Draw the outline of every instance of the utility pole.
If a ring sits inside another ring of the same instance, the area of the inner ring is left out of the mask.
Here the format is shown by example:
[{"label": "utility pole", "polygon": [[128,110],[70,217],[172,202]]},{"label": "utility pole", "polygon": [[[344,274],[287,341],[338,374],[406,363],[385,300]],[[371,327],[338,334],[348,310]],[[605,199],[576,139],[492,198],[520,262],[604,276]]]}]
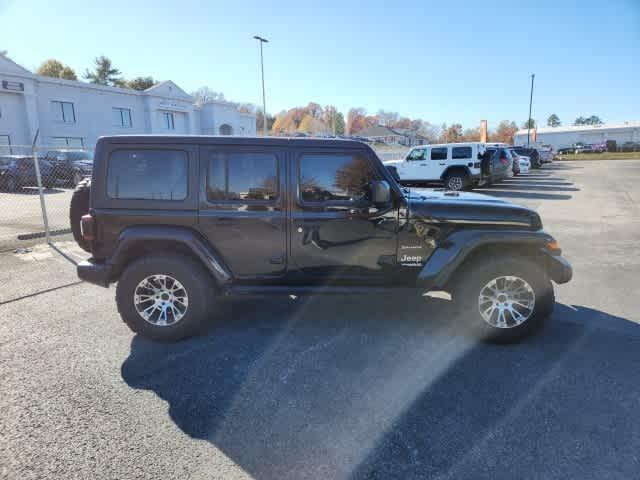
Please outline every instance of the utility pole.
[{"label": "utility pole", "polygon": [[533,95],[534,83],[535,74],[532,74],[531,77],[530,103],[529,108],[529,115],[527,125],[528,129],[527,138],[527,147],[529,147],[530,141],[530,134],[532,119],[531,120],[532,110],[532,99]]},{"label": "utility pole", "polygon": [[260,49],[261,70],[262,88],[263,110],[263,136],[267,136],[267,120],[266,101],[264,79],[264,74],[263,51],[263,43],[268,43],[268,40],[255,34],[253,38],[259,41]]}]

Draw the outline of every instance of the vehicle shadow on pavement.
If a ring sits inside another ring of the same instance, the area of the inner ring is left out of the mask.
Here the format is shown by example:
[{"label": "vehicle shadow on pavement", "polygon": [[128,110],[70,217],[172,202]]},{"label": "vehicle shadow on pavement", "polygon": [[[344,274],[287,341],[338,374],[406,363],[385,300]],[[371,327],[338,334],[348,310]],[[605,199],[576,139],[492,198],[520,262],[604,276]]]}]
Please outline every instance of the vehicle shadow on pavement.
[{"label": "vehicle shadow on pavement", "polygon": [[516,184],[512,183],[504,183],[492,185],[491,189],[511,189],[516,190],[539,191],[548,191],[567,192],[571,192],[580,191],[579,188],[566,185],[558,185],[548,184],[544,185],[538,184],[532,182],[527,184],[521,183]]},{"label": "vehicle shadow on pavement", "polygon": [[[169,404],[169,416],[188,436],[209,441],[252,476],[259,478],[509,478],[546,477],[585,478],[632,478],[638,470],[640,386],[636,379],[640,366],[640,325],[590,308],[557,305],[553,320],[537,335],[517,345],[502,346],[480,343],[451,331],[445,308],[429,319],[421,302],[347,298],[313,298],[290,303],[273,300],[231,302],[223,306],[219,318],[226,318],[204,336],[176,344],[155,344],[136,336],[121,371],[124,381],[133,388],[152,391]],[[202,459],[202,475],[208,474],[206,460]]]},{"label": "vehicle shadow on pavement", "polygon": [[512,198],[548,200],[568,200],[572,198],[572,195],[567,194],[547,193],[523,191],[522,190],[528,190],[526,186],[519,190],[481,189],[475,190],[479,193],[482,193],[497,197],[508,198]]}]

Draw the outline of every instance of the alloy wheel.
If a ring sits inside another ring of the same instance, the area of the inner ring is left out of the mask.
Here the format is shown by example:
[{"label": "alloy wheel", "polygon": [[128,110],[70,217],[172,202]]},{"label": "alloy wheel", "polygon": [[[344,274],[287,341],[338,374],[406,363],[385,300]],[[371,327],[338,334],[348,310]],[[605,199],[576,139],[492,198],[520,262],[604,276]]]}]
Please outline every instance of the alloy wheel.
[{"label": "alloy wheel", "polygon": [[184,286],[176,279],[168,275],[160,274],[145,277],[137,286],[134,292],[134,305],[138,313],[144,320],[153,325],[158,326],[172,326],[181,321],[188,309],[188,294]]},{"label": "alloy wheel", "polygon": [[482,288],[478,297],[478,306],[479,312],[485,322],[496,328],[513,328],[522,324],[530,318],[533,313],[535,305],[535,293],[530,284],[520,277],[512,276],[501,276],[491,280]]},{"label": "alloy wheel", "polygon": [[451,190],[457,191],[462,190],[463,185],[463,181],[461,177],[457,176],[453,176],[448,179],[447,184],[448,188]]}]

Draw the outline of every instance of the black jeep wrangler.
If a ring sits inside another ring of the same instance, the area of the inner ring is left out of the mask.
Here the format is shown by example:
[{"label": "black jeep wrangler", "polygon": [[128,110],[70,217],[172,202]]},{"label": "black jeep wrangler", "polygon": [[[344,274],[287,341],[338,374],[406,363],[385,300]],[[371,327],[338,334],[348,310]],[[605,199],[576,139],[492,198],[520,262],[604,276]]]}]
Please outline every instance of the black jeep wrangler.
[{"label": "black jeep wrangler", "polygon": [[121,317],[133,331],[157,340],[176,340],[195,334],[220,296],[242,294],[355,294],[448,291],[458,318],[486,338],[509,342],[535,330],[550,315],[554,304],[553,282],[568,282],[573,274],[556,241],[542,230],[541,218],[534,211],[483,195],[433,190],[410,190],[401,188],[368,145],[348,140],[182,136],[103,136],[97,143],[92,180],[82,182],[74,194],[71,210],[72,226],[78,242],[93,255],[77,267],[79,278],[105,287],[117,281],[116,300]]}]

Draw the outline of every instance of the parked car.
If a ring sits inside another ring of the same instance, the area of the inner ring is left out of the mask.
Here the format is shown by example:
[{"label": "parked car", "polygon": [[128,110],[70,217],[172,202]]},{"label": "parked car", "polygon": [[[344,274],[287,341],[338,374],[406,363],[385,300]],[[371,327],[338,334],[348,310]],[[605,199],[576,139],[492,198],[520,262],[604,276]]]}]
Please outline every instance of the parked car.
[{"label": "parked car", "polygon": [[[34,159],[33,156],[25,155],[4,155],[0,157],[0,189],[11,192],[15,192],[23,187],[36,186],[38,185]],[[54,185],[52,173],[53,167],[49,161],[42,159],[39,162],[42,185],[46,188],[52,188]]]},{"label": "parked car", "polygon": [[620,149],[623,152],[635,152],[640,151],[640,143],[632,142],[631,141],[623,143]]},{"label": "parked car", "polygon": [[605,142],[603,142],[601,143],[592,144],[591,146],[592,148],[594,153],[602,153],[607,152],[607,143]]},{"label": "parked car", "polygon": [[546,145],[541,145],[543,146],[537,147],[537,150],[539,155],[540,161],[542,165],[546,163],[552,163],[555,155],[552,148],[551,147]]},{"label": "parked car", "polygon": [[482,163],[484,154],[486,150],[486,145],[482,143],[453,143],[451,144],[439,144],[418,146],[411,148],[403,160],[393,160],[385,163],[396,167],[402,183],[411,185],[429,183],[443,183],[445,187],[451,190],[460,190],[469,189],[483,183],[491,175],[487,160],[484,170]]},{"label": "parked car", "polygon": [[540,168],[543,163],[541,152],[538,148],[532,147],[518,146],[514,146],[513,149],[517,154],[521,156],[523,155],[529,157],[530,161],[531,168]]},{"label": "parked car", "polygon": [[83,178],[91,175],[93,167],[93,161],[91,153],[87,151],[73,150],[49,150],[43,158],[50,162],[53,167],[51,174],[53,176],[52,183],[73,187],[77,186]]},{"label": "parked car", "polygon": [[576,154],[581,153],[595,153],[595,151],[592,145],[588,145],[580,144],[582,145],[577,145],[575,151]]},{"label": "parked car", "polygon": [[519,165],[520,169],[520,173],[528,173],[531,168],[531,164],[530,157],[523,155],[518,155]]},{"label": "parked car", "polygon": [[565,155],[575,153],[575,147],[573,146],[569,146],[571,147],[563,147],[558,149],[557,152],[558,155]]},{"label": "parked car", "polygon": [[494,144],[490,144],[486,149],[485,157],[489,159],[489,176],[488,183],[490,184],[498,182],[506,178],[513,176],[513,158],[507,145],[502,143],[498,143]]},{"label": "parked car", "polygon": [[520,167],[520,158],[518,154],[516,153],[514,149],[510,148],[511,149],[508,149],[512,157],[512,171],[514,176],[518,176],[521,172]]},{"label": "parked car", "polygon": [[73,194],[70,214],[74,232],[81,231],[79,243],[92,257],[76,266],[79,278],[104,287],[116,282],[116,301],[121,318],[136,333],[157,340],[177,340],[195,334],[223,295],[402,294],[416,294],[445,289],[452,293],[454,318],[466,325],[467,331],[498,341],[512,341],[535,331],[551,314],[554,304],[553,282],[568,283],[573,272],[553,237],[544,231],[537,212],[498,198],[448,191],[402,189],[369,146],[360,142],[310,139],[173,136],[103,136],[97,144],[91,184],[85,180]]}]

